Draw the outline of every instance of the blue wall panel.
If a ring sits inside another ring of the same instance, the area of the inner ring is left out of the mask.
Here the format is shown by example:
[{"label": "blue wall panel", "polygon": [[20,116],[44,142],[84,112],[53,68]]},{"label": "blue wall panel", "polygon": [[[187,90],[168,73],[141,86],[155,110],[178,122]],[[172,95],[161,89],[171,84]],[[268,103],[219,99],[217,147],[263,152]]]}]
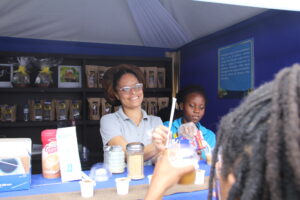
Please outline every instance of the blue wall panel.
[{"label": "blue wall panel", "polygon": [[226,29],[201,39],[195,41],[181,48],[181,75],[180,79],[182,87],[189,84],[200,84],[205,88],[208,98],[208,103],[206,113],[202,123],[207,127],[215,131],[219,121],[222,116],[239,104],[240,99],[219,99],[217,96],[218,79],[217,81],[218,65],[218,48],[250,38],[254,38],[254,82],[255,88],[263,83],[273,79],[275,73],[285,66],[289,66],[296,62],[300,62],[300,12],[276,11],[268,11],[264,13]]},{"label": "blue wall panel", "polygon": [[50,40],[28,39],[20,38],[4,37],[0,37],[0,51],[9,52],[18,52],[41,53],[68,54],[80,54],[93,55],[116,56],[134,56],[157,57],[165,57],[165,51],[173,51],[170,49],[158,48],[138,46],[122,45],[106,44],[93,43],[79,42],[55,41]]}]

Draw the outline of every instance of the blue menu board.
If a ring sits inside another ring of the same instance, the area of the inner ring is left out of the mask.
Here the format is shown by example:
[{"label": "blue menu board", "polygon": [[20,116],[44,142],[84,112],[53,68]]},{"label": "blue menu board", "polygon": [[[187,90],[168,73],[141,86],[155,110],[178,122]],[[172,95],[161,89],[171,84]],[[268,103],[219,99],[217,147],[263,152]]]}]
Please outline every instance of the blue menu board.
[{"label": "blue menu board", "polygon": [[249,39],[244,41],[243,41],[226,46],[218,49],[218,94],[220,98],[229,97],[239,97],[243,96],[254,88],[254,83],[253,77],[254,71],[254,62],[253,43],[253,39]]}]

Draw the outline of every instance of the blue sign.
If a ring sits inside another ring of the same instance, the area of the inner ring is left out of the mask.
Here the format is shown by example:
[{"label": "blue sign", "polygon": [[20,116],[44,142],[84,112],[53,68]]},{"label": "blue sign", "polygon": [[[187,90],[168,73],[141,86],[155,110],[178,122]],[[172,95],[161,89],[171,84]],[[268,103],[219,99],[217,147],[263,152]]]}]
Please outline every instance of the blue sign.
[{"label": "blue sign", "polygon": [[234,44],[219,48],[218,53],[218,88],[219,96],[223,96],[230,92],[249,91],[253,89],[254,85],[253,76],[254,72],[253,45],[253,38],[248,40],[242,41]]}]

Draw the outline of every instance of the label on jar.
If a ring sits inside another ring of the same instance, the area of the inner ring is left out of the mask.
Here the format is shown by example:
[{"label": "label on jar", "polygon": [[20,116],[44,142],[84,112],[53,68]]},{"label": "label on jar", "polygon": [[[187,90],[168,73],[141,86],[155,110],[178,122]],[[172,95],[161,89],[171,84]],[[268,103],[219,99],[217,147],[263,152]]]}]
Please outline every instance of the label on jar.
[{"label": "label on jar", "polygon": [[143,179],[144,177],[144,161],[143,154],[132,154],[134,155],[130,155],[127,157],[128,167],[128,177],[132,179]]},{"label": "label on jar", "polygon": [[58,158],[57,147],[56,141],[52,141],[45,145],[42,151],[42,162],[43,176],[46,178],[55,178],[60,177],[59,156]]}]

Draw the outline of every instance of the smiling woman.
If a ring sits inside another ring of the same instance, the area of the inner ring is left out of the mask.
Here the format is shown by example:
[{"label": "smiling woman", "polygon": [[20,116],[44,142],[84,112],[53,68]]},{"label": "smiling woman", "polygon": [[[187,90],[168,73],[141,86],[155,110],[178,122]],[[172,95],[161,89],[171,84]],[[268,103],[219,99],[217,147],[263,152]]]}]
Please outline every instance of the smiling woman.
[{"label": "smiling woman", "polygon": [[161,118],[148,115],[141,107],[144,96],[143,89],[144,79],[143,74],[140,69],[132,65],[127,65],[123,64],[112,68],[106,72],[103,78],[103,86],[105,90],[105,99],[111,104],[115,106],[120,106],[117,112],[103,116],[100,121],[100,132],[102,139],[103,145],[116,146],[114,145],[122,146],[124,152],[127,144],[133,142],[140,142],[145,145],[144,152],[144,160],[149,160],[155,156],[158,152],[154,145],[152,144],[151,133],[154,128],[162,124]]}]

